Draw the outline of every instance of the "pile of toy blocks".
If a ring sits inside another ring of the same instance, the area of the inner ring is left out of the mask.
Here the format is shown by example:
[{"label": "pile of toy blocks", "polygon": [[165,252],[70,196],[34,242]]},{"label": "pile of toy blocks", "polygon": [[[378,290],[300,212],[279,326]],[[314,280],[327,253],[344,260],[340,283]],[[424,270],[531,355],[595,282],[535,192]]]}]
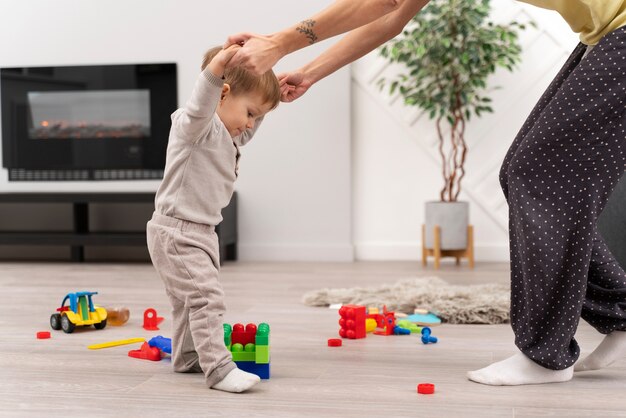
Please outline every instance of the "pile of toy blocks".
[{"label": "pile of toy blocks", "polygon": [[270,331],[268,323],[260,323],[258,326],[251,323],[244,326],[238,323],[231,327],[231,324],[224,324],[224,341],[227,348],[231,351],[233,360],[241,370],[258,375],[262,379],[269,379],[270,375],[269,335]]}]

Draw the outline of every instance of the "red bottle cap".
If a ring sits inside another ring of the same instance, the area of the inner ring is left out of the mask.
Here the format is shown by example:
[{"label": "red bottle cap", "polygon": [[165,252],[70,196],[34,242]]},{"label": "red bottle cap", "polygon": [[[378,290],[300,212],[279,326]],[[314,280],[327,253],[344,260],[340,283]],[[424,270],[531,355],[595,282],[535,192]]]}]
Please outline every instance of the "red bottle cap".
[{"label": "red bottle cap", "polygon": [[435,386],[434,384],[426,383],[421,383],[423,384],[418,384],[417,389],[417,393],[424,394],[433,394],[435,391]]},{"label": "red bottle cap", "polygon": [[42,332],[37,332],[36,337],[37,335],[37,339],[48,339],[52,336],[51,335],[49,331],[40,331]]},{"label": "red bottle cap", "polygon": [[328,339],[328,346],[331,347],[338,347],[342,346],[342,340],[340,339]]}]

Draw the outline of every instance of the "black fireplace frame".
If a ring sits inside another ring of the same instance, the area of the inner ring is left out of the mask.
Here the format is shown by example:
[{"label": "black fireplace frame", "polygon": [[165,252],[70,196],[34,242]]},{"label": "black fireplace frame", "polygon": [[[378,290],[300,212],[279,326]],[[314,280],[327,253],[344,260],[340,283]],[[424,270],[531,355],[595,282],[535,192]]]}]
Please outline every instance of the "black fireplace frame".
[{"label": "black fireplace frame", "polygon": [[[177,69],[175,63],[139,64],[0,68],[0,111],[2,115],[2,135],[3,167],[9,169],[9,181],[116,180],[162,179],[169,131],[171,126],[170,115],[177,109]],[[28,111],[27,96],[29,91],[48,92],[79,91],[134,90],[146,90],[150,91],[150,136],[142,138],[72,138],[35,140],[28,137]]]}]

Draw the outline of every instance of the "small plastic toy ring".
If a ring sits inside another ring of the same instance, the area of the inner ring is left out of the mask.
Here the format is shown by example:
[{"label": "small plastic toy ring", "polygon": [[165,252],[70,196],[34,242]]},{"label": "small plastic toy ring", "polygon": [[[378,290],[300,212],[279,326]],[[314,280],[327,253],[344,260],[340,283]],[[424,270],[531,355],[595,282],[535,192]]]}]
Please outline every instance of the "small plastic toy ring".
[{"label": "small plastic toy ring", "polygon": [[342,340],[340,339],[328,339],[328,346],[331,347],[338,347],[342,346]]},{"label": "small plastic toy ring", "polygon": [[424,394],[433,394],[435,390],[435,386],[434,384],[426,383],[422,383],[417,385],[417,393]]}]

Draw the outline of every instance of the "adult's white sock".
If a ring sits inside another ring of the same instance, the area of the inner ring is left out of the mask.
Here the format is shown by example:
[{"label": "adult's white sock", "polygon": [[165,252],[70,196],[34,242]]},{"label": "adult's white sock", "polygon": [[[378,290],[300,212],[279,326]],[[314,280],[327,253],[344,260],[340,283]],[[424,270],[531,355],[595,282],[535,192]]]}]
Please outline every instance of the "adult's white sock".
[{"label": "adult's white sock", "polygon": [[583,359],[578,361],[574,366],[574,372],[596,370],[607,367],[617,360],[625,356],[626,354],[626,332],[622,331],[614,331],[606,336],[594,351],[589,355]]},{"label": "adult's white sock", "polygon": [[569,381],[573,375],[573,366],[563,370],[553,370],[542,367],[530,359],[521,352],[502,361],[494,363],[482,369],[468,372],[467,377],[474,382],[490,385],[517,385],[551,383]]}]

